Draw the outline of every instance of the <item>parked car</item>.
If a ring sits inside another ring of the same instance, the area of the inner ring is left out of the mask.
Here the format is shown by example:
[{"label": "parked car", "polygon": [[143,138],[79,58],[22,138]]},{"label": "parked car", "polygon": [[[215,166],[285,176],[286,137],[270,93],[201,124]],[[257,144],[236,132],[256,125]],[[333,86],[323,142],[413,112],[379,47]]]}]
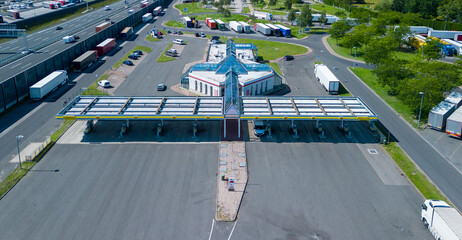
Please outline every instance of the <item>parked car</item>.
[{"label": "parked car", "polygon": [[58,26],[57,28],[56,26],[56,30],[62,30],[64,28],[60,26]]},{"label": "parked car", "polygon": [[171,33],[171,29],[170,31],[168,28],[167,33]]},{"label": "parked car", "polygon": [[220,37],[218,36],[212,36],[211,38],[212,42],[213,40],[220,41]]},{"label": "parked car", "polygon": [[109,81],[107,80],[102,80],[98,82],[98,84],[100,87],[107,88],[111,86]]},{"label": "parked car", "polygon": [[284,55],[284,60],[287,61],[295,60],[293,59],[295,58],[291,55],[286,55],[285,57]]},{"label": "parked car", "polygon": [[132,54],[128,56],[129,59],[136,60],[140,57],[139,56]]},{"label": "parked car", "polygon": [[174,44],[183,45],[185,44],[183,39],[175,39],[173,42]]},{"label": "parked car", "polygon": [[165,55],[175,57],[179,54],[178,53],[176,49],[172,49],[168,50],[165,54]]},{"label": "parked car", "polygon": [[178,33],[178,35],[182,35],[183,34],[181,30],[179,30]]},{"label": "parked car", "polygon": [[133,66],[134,65],[132,61],[128,60],[124,60],[126,61],[123,61],[123,64],[130,66]]},{"label": "parked car", "polygon": [[200,34],[199,33],[195,33],[195,37],[200,37]]},{"label": "parked car", "polygon": [[143,52],[140,50],[136,50],[132,53],[136,54],[135,53],[139,55],[143,55]]},{"label": "parked car", "polygon": [[157,87],[157,91],[162,91],[166,90],[167,86],[164,84],[159,84]]},{"label": "parked car", "polygon": [[172,31],[173,34],[177,34],[177,31],[175,30]]},{"label": "parked car", "polygon": [[206,36],[202,31],[200,34],[201,37],[205,38]]}]

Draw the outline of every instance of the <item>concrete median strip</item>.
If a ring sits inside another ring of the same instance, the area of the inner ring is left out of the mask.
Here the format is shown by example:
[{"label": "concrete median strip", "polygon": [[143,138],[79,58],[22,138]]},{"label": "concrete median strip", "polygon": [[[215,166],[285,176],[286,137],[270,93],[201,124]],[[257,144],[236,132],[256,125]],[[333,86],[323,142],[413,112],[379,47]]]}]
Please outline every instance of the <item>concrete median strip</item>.
[{"label": "concrete median strip", "polygon": [[[248,179],[248,175],[246,158],[245,147],[245,142],[239,142],[220,142],[219,147],[219,160],[218,169],[217,186],[216,209],[215,219],[218,221],[232,221],[236,220],[237,216],[247,183]],[[234,178],[234,190],[229,190],[229,184]]]}]

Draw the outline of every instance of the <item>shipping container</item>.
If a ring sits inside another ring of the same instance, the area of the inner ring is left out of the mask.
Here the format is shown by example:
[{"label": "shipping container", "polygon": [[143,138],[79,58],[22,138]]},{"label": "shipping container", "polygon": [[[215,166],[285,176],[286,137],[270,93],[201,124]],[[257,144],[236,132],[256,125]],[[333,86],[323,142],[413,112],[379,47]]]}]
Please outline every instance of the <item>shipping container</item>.
[{"label": "shipping container", "polygon": [[91,50],[86,52],[79,57],[77,59],[73,60],[73,65],[74,69],[76,72],[80,72],[97,60],[98,54],[97,56],[97,51],[93,50]]},{"label": "shipping container", "polygon": [[271,35],[278,36],[276,37],[282,36],[282,34],[279,27],[276,26],[272,24],[264,24],[267,26],[271,29]]},{"label": "shipping container", "polygon": [[453,92],[444,100],[447,102],[455,104],[455,108],[457,109],[458,108],[462,105],[462,93],[457,92]]},{"label": "shipping container", "polygon": [[160,15],[162,11],[162,8],[163,7],[160,6],[156,7],[153,11],[153,15],[156,16]]},{"label": "shipping container", "polygon": [[96,33],[97,33],[105,29],[106,27],[107,29],[110,25],[110,22],[105,22],[103,23],[102,23],[95,27],[95,29]]},{"label": "shipping container", "polygon": [[96,51],[97,51],[99,56],[101,56],[103,55],[115,47],[116,43],[116,39],[114,38],[109,38],[104,41],[96,46]]},{"label": "shipping container", "polygon": [[456,33],[457,34],[462,34],[462,31],[448,31],[436,30],[430,29],[428,32],[428,36],[434,37],[442,39],[443,38],[453,39]]},{"label": "shipping container", "polygon": [[183,22],[186,28],[192,28],[193,26],[192,20],[188,17],[183,17]]},{"label": "shipping container", "polygon": [[458,108],[457,110],[448,117],[446,124],[446,133],[453,137],[459,138],[460,139],[461,138],[462,126],[462,108]]},{"label": "shipping container", "polygon": [[31,99],[35,100],[39,100],[41,99],[51,92],[56,89],[61,85],[64,85],[68,80],[67,72],[64,70],[58,70],[60,71],[55,71],[50,74],[41,80],[30,87],[30,95]]},{"label": "shipping container", "polygon": [[126,39],[130,37],[133,33],[134,32],[132,27],[127,27],[121,32],[120,36],[122,36],[120,37]]},{"label": "shipping container", "polygon": [[270,35],[271,35],[271,28],[262,23],[256,23],[255,26],[255,31],[258,32],[262,33],[262,34],[267,36]]},{"label": "shipping container", "polygon": [[147,13],[142,16],[142,20],[143,22],[147,22],[151,20],[153,17],[152,13]]},{"label": "shipping container", "polygon": [[340,81],[338,79],[330,70],[326,65],[322,64],[317,64],[316,63],[314,72],[317,79],[321,84],[324,88],[325,90],[329,92],[329,94],[338,94]]},{"label": "shipping container", "polygon": [[429,112],[428,121],[428,126],[433,129],[441,131],[444,130],[446,123],[447,118],[454,112],[455,108],[455,104],[443,101],[442,101]]},{"label": "shipping container", "polygon": [[236,21],[230,21],[229,24],[230,29],[234,30],[234,31],[239,33],[243,32],[243,28],[241,24]]},{"label": "shipping container", "polygon": [[276,27],[280,27],[279,28],[283,36],[288,37],[288,38],[291,37],[291,29],[282,25],[278,24],[275,24]]},{"label": "shipping container", "polygon": [[226,28],[225,23],[219,19],[215,19],[216,24],[218,29],[221,30],[225,30]]},{"label": "shipping container", "polygon": [[242,31],[246,33],[252,32],[251,31],[251,26],[245,22],[244,21],[240,21],[239,23],[242,27]]}]

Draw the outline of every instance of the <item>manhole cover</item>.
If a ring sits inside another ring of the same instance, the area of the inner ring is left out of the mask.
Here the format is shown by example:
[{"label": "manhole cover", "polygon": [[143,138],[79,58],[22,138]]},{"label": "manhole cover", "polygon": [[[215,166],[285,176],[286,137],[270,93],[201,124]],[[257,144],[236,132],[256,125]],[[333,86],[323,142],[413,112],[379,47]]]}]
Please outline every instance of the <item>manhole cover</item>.
[{"label": "manhole cover", "polygon": [[368,152],[371,154],[378,154],[377,150],[375,149],[368,149]]}]

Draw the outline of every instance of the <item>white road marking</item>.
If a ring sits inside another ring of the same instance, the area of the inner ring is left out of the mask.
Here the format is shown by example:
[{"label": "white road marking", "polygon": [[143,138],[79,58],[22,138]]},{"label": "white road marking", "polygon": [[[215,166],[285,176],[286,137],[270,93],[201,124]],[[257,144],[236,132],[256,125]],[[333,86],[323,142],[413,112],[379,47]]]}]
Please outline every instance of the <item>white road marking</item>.
[{"label": "white road marking", "polygon": [[20,68],[25,68],[32,64],[33,63],[29,63],[25,65]]},{"label": "white road marking", "polygon": [[231,232],[230,233],[229,238],[228,236],[228,240],[230,240],[236,225],[237,221],[236,221],[233,227]]},{"label": "white road marking", "polygon": [[21,65],[23,63],[18,63],[17,65],[11,66],[11,69],[15,68]]},{"label": "white road marking", "polygon": [[0,138],[2,137],[10,131],[21,123],[33,114],[39,110],[44,106],[45,106],[45,103],[43,103],[41,104],[33,110],[27,114],[23,117],[8,128],[1,133],[0,134]]},{"label": "white road marking", "polygon": [[214,223],[214,219],[212,219],[212,223],[210,232],[208,240],[211,240],[212,235],[213,231]]}]

